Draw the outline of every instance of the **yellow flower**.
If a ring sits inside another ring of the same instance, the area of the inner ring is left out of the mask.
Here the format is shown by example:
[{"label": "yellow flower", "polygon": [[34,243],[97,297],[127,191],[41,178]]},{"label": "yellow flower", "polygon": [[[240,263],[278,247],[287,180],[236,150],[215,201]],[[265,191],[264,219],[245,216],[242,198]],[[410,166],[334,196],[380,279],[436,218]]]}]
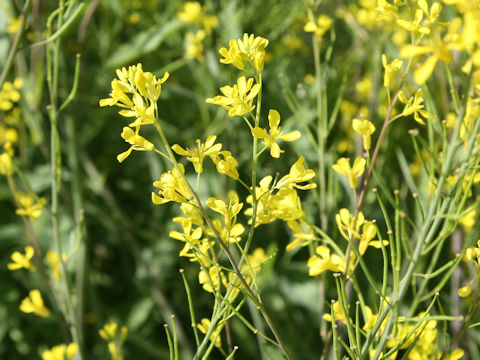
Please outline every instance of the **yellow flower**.
[{"label": "yellow flower", "polygon": [[233,157],[230,151],[221,151],[212,159],[216,165],[217,170],[220,174],[224,174],[230,177],[235,180],[239,180],[239,174],[236,168],[238,164],[237,160]]},{"label": "yellow flower", "polygon": [[208,269],[208,273],[206,270],[201,270],[199,273],[199,282],[202,286],[205,291],[212,293],[215,291],[218,291],[220,284],[224,284],[226,287],[227,281],[225,275],[224,275],[220,266],[213,266]]},{"label": "yellow flower", "polygon": [[315,175],[314,170],[310,169],[305,169],[304,164],[305,159],[301,155],[298,160],[293,164],[290,170],[288,175],[283,176],[277,183],[275,187],[277,189],[284,187],[292,186],[301,190],[305,190],[315,188],[317,184],[312,184],[300,185],[297,183],[305,182],[311,180]]},{"label": "yellow flower", "polygon": [[236,84],[232,87],[226,86],[220,88],[221,92],[226,96],[217,96],[214,98],[207,98],[206,102],[222,106],[229,111],[229,116],[240,116],[252,111],[255,107],[252,103],[259,92],[261,88],[260,84],[253,85],[254,78],[247,79],[243,76],[238,79]]},{"label": "yellow flower", "polygon": [[410,22],[400,19],[397,20],[397,24],[409,31],[411,31],[415,33],[425,34],[429,34],[430,32],[430,28],[425,26],[422,26],[421,23],[424,13],[421,9],[417,9],[415,13],[415,19]]},{"label": "yellow flower", "polygon": [[[376,235],[376,227],[372,221],[365,221],[362,228],[362,233],[359,240],[358,250],[362,256],[365,253],[368,247],[371,246],[378,249],[382,247],[381,241],[377,240],[373,240]],[[383,245],[386,246],[390,243],[386,240],[383,240]]]},{"label": "yellow flower", "polygon": [[53,347],[52,349],[44,351],[42,354],[42,360],[71,360],[74,355],[78,353],[78,345],[75,343],[71,343],[67,345],[65,344],[61,344]]},{"label": "yellow flower", "polygon": [[[220,333],[221,329],[220,327],[217,327],[211,334],[209,338],[211,342],[212,341],[215,341],[215,345],[217,348],[221,348],[221,346],[222,346]],[[211,325],[211,323],[209,319],[205,318],[203,318],[199,324],[197,324],[198,329],[203,333],[206,335]]]},{"label": "yellow flower", "polygon": [[465,286],[458,289],[458,295],[463,298],[467,297],[471,294],[472,290],[472,282],[469,283],[469,284]]},{"label": "yellow flower", "polygon": [[461,50],[463,46],[459,41],[458,30],[461,25],[461,19],[455,19],[450,22],[449,28],[447,33],[442,40],[424,45],[414,45],[408,44],[403,47],[400,52],[400,57],[409,58],[429,54],[431,54],[424,63],[414,71],[414,79],[418,85],[423,85],[431,75],[438,61],[442,61],[449,64],[453,59],[452,52],[454,50]]},{"label": "yellow flower", "polygon": [[382,64],[385,70],[384,77],[384,87],[389,88],[391,82],[395,75],[401,68],[403,64],[403,61],[398,59],[394,59],[392,63],[388,64],[387,56],[384,53],[382,56]]},{"label": "yellow flower", "polygon": [[26,246],[25,249],[25,255],[21,254],[20,252],[16,251],[11,255],[11,259],[13,262],[7,264],[8,269],[12,271],[17,270],[23,268],[27,269],[31,271],[35,271],[36,270],[34,265],[29,261],[33,258],[34,254],[34,248],[31,246]]},{"label": "yellow flower", "polygon": [[371,145],[371,136],[374,132],[375,131],[375,127],[372,122],[366,119],[361,120],[359,119],[353,119],[352,126],[354,131],[362,135],[363,140],[364,148],[367,152],[370,149]]},{"label": "yellow flower", "polygon": [[322,14],[317,19],[317,23],[310,21],[304,26],[304,31],[307,32],[313,32],[315,36],[317,41],[321,41],[324,34],[329,30],[332,25],[333,22],[331,18],[326,15]]},{"label": "yellow flower", "polygon": [[339,230],[342,236],[347,240],[351,240],[354,238],[360,238],[360,228],[365,222],[364,214],[360,211],[357,216],[356,220],[354,225],[355,217],[351,214],[349,210],[345,208],[341,208],[339,213],[335,215],[335,219]]},{"label": "yellow flower", "polygon": [[221,199],[214,198],[210,198],[206,201],[206,205],[214,211],[219,213],[224,216],[225,223],[225,227],[227,231],[231,230],[236,222],[236,218],[243,206],[243,203],[239,202],[238,196],[234,196],[231,200],[228,205]]},{"label": "yellow flower", "polygon": [[250,63],[256,71],[261,72],[264,67],[265,49],[268,45],[269,41],[267,39],[257,36],[256,38],[253,34],[249,35],[245,33],[242,39],[230,40],[229,45],[229,49],[222,48],[218,51],[224,58],[219,60],[221,63],[228,64],[232,64],[240,70],[245,69],[245,62]]},{"label": "yellow flower", "polygon": [[119,338],[124,340],[127,336],[128,332],[128,330],[126,326],[122,326],[120,330],[120,332],[118,332],[118,324],[113,321],[108,322],[110,323],[105,324],[103,328],[99,330],[99,335],[105,340],[109,341],[114,340],[119,337]]},{"label": "yellow flower", "polygon": [[[182,164],[177,164],[179,171],[176,166],[171,170],[166,173],[162,174],[160,180],[153,183],[153,186],[160,189],[158,195],[152,192],[152,200],[154,204],[161,204],[172,201],[183,203],[187,202],[192,199],[192,195],[190,190],[188,186],[183,179],[182,175],[185,171]],[[181,172],[180,174],[179,169]]]},{"label": "yellow flower", "polygon": [[11,176],[13,173],[13,166],[12,159],[13,151],[10,143],[7,143],[5,147],[6,151],[0,154],[0,174],[7,176]]},{"label": "yellow flower", "polygon": [[[145,118],[142,120],[138,120],[138,124],[147,121],[152,117],[152,104],[148,106],[144,103],[148,100],[151,103],[156,102],[161,94],[161,85],[170,77],[167,71],[162,78],[158,79],[150,72],[144,72],[141,63],[127,67],[129,68],[116,69],[116,73],[119,79],[114,79],[111,84],[112,90],[110,94],[110,98],[100,99],[99,106],[117,106],[131,110],[121,110],[120,115],[127,117],[133,117],[135,116]],[[128,93],[133,94],[133,102],[127,94]],[[137,126],[142,124],[134,125],[130,124],[130,126]]]},{"label": "yellow flower", "polygon": [[[61,276],[60,270],[61,264],[60,258],[57,252],[50,249],[47,253],[47,260],[52,270],[52,273],[55,279],[60,280]],[[62,260],[65,262],[67,260],[67,256],[64,252],[62,255]]]},{"label": "yellow flower", "polygon": [[154,149],[154,145],[150,142],[138,134],[139,127],[137,127],[137,132],[134,132],[130,127],[124,127],[121,136],[126,142],[132,145],[128,150],[118,155],[117,156],[117,160],[121,163],[130,155],[133,150],[140,151],[150,151]]},{"label": "yellow flower", "polygon": [[176,13],[178,18],[188,24],[202,25],[207,33],[210,34],[213,28],[218,27],[218,18],[213,15],[204,15],[204,9],[199,2],[186,2],[183,6],[183,10]]},{"label": "yellow flower", "polygon": [[19,18],[14,18],[12,17],[8,19],[8,25],[6,29],[6,31],[8,34],[12,34],[17,32],[19,30],[21,22],[21,16],[17,17]]},{"label": "yellow flower", "polygon": [[363,157],[357,157],[354,162],[353,167],[350,166],[349,159],[343,157],[338,160],[336,164],[332,165],[333,170],[339,174],[345,176],[349,179],[349,184],[352,189],[357,189],[357,179],[363,175],[365,169],[366,161]]},{"label": "yellow flower", "polygon": [[202,236],[202,227],[197,227],[192,233],[192,223],[190,222],[184,222],[186,223],[182,223],[183,233],[181,233],[177,231],[170,231],[169,236],[173,238],[181,241],[186,242],[190,245],[189,246],[195,245],[198,243]]},{"label": "yellow flower", "polygon": [[[256,188],[257,207],[256,226],[272,222],[277,219],[288,221],[302,218],[304,214],[298,194],[294,186],[290,185],[283,186],[279,189],[269,187],[272,181],[272,176],[267,176],[261,180]],[[253,208],[250,208],[245,211],[245,215],[249,216],[253,216]],[[250,204],[254,203],[251,195],[249,195],[246,201]],[[250,219],[248,224],[252,224],[252,219]],[[276,193],[273,192],[277,189]]]},{"label": "yellow flower", "polygon": [[253,137],[260,138],[264,139],[263,143],[265,147],[270,147],[271,151],[270,152],[271,156],[275,158],[279,158],[280,154],[284,152],[279,146],[276,142],[277,138],[286,141],[294,141],[300,138],[302,134],[298,131],[294,131],[286,134],[281,133],[281,128],[279,127],[280,119],[280,115],[278,111],[271,109],[269,112],[268,116],[270,128],[270,134],[267,134],[266,130],[260,127],[256,127],[251,130]]},{"label": "yellow flower", "polygon": [[421,117],[426,118],[432,117],[424,108],[423,100],[423,89],[418,89],[413,98],[407,99],[403,91],[399,91],[399,100],[406,105],[403,110],[401,115],[406,117],[412,114],[414,115],[414,119],[421,125],[425,125],[425,123]]},{"label": "yellow flower", "polygon": [[23,85],[23,81],[20,79],[16,79],[13,84],[11,82],[5,81],[0,91],[0,111],[7,111],[13,108],[14,104],[20,100],[20,92],[18,91]]},{"label": "yellow flower", "polygon": [[50,313],[49,309],[45,307],[43,299],[39,290],[35,289],[29,292],[29,296],[23,300],[19,308],[22,312],[29,313],[33,313],[39,316],[44,317],[49,317]]},{"label": "yellow flower", "polygon": [[[192,243],[186,242],[183,248],[179,253],[179,256],[189,258],[190,261],[193,262],[199,261],[203,267],[208,267],[211,263],[211,259],[209,253],[210,249],[214,246],[215,242],[211,241],[207,239],[203,239],[193,246],[192,247]],[[214,227],[215,225],[215,219],[214,221]]]},{"label": "yellow flower", "polygon": [[263,71],[265,54],[265,49],[268,45],[269,41],[266,39],[259,36],[255,37],[255,35],[251,34],[244,33],[243,39],[237,39],[238,46],[243,58],[252,63],[253,67],[259,72]]},{"label": "yellow flower", "polygon": [[237,40],[230,40],[229,45],[229,49],[225,48],[225,47],[220,49],[219,52],[224,58],[219,60],[222,64],[233,64],[237,69],[242,70],[245,68],[244,59],[240,51]]},{"label": "yellow flower", "polygon": [[40,217],[42,213],[42,209],[46,202],[44,198],[39,199],[36,203],[33,194],[23,193],[16,193],[16,196],[21,208],[16,210],[16,214],[21,215],[27,216],[32,220]]},{"label": "yellow flower", "polygon": [[339,256],[335,254],[330,255],[330,250],[327,246],[319,245],[315,251],[317,255],[310,257],[307,263],[309,270],[309,276],[315,276],[319,275],[328,270],[334,272],[345,272],[346,266],[346,262]]},{"label": "yellow flower", "polygon": [[[334,315],[334,320],[336,321],[340,321],[345,324],[346,324],[346,317],[342,307],[340,303],[340,301],[335,301],[332,306]],[[331,322],[332,321],[332,317],[330,313],[325,313],[322,318],[327,321]]]},{"label": "yellow flower", "polygon": [[185,37],[186,43],[186,48],[185,57],[191,59],[196,59],[200,61],[203,60],[203,53],[204,47],[202,42],[206,35],[204,30],[198,30],[195,34],[190,32],[186,33]]},{"label": "yellow flower", "polygon": [[315,238],[312,230],[310,226],[303,220],[291,220],[287,222],[287,226],[292,230],[293,239],[295,239],[286,246],[286,252],[290,251],[294,249],[298,246],[303,247],[309,245]]},{"label": "yellow flower", "polygon": [[203,171],[203,161],[206,156],[209,156],[212,160],[219,156],[218,155],[222,147],[222,144],[214,144],[217,136],[210,135],[203,144],[198,138],[196,141],[197,146],[194,148],[184,149],[177,144],[173,145],[171,148],[178,154],[182,156],[187,156],[187,160],[193,163],[195,171],[200,175]]}]

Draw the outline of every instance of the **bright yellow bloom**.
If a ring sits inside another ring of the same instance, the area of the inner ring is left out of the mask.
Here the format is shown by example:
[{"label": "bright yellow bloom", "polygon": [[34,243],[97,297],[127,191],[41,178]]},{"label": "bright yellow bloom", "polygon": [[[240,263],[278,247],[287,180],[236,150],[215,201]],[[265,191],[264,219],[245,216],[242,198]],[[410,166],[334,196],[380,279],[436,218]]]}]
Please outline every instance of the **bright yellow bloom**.
[{"label": "bright yellow bloom", "polygon": [[400,52],[400,57],[409,58],[429,54],[431,54],[424,63],[414,71],[414,79],[418,85],[423,85],[431,75],[438,61],[449,63],[453,60],[452,51],[455,50],[461,50],[463,46],[459,41],[458,29],[461,25],[460,19],[455,19],[450,23],[448,31],[441,41],[439,41],[425,45],[414,45],[408,44],[403,47]]},{"label": "bright yellow bloom", "polygon": [[388,64],[387,56],[384,53],[382,56],[382,64],[385,70],[384,75],[384,87],[389,88],[390,84],[396,73],[400,70],[403,65],[403,61],[398,59],[394,59],[392,63]]},{"label": "bright yellow bloom", "polygon": [[183,149],[180,145],[176,144],[171,147],[176,153],[182,156],[186,156],[188,161],[192,162],[194,166],[195,171],[200,175],[203,171],[203,161],[206,156],[208,156],[213,160],[218,157],[218,155],[222,147],[222,144],[214,144],[217,136],[210,135],[203,144],[199,139],[196,140],[197,148],[191,148]]},{"label": "bright yellow bloom", "polygon": [[251,130],[253,137],[260,138],[264,139],[263,143],[265,147],[270,147],[271,151],[270,152],[271,156],[275,158],[279,158],[280,154],[284,152],[279,146],[276,142],[277,138],[286,141],[294,141],[300,138],[302,134],[298,131],[294,131],[286,134],[281,133],[281,127],[279,127],[280,119],[280,115],[278,111],[271,109],[269,112],[268,116],[270,128],[270,134],[268,134],[266,130],[260,127],[256,127]]},{"label": "bright yellow bloom", "polygon": [[[272,222],[277,219],[288,221],[302,218],[304,214],[297,192],[294,186],[288,185],[282,187],[276,191],[276,188],[270,187],[272,180],[272,176],[268,176],[260,180],[259,184],[256,188],[257,207],[256,226]],[[250,208],[245,211],[245,215],[249,216],[253,216],[253,208]],[[254,203],[251,195],[249,195],[246,201],[250,204]],[[252,224],[252,219],[250,219],[248,224]]]},{"label": "bright yellow bloom", "polygon": [[317,19],[317,23],[310,21],[304,26],[304,31],[307,32],[313,32],[315,36],[317,41],[321,41],[324,34],[329,30],[332,25],[333,22],[331,18],[326,15],[322,14]]},{"label": "bright yellow bloom", "polygon": [[[190,190],[188,186],[183,179],[182,175],[185,171],[182,164],[177,164],[179,171],[176,166],[171,170],[166,173],[162,174],[160,180],[153,183],[153,187],[159,188],[158,195],[152,192],[152,200],[154,204],[161,204],[172,201],[183,203],[187,202],[192,199],[192,195]],[[179,169],[181,172],[180,174]]]},{"label": "bright yellow bloom", "polygon": [[[340,301],[335,301],[332,306],[334,315],[334,320],[336,321],[340,321],[345,324],[346,324],[346,317],[342,307]],[[322,318],[327,321],[330,322],[332,321],[332,317],[330,313],[325,313]]]},{"label": "bright yellow bloom", "polygon": [[357,179],[363,175],[365,168],[366,164],[366,160],[361,157],[357,157],[354,162],[353,167],[351,167],[350,163],[348,158],[343,157],[338,160],[336,164],[332,165],[333,170],[339,174],[345,176],[349,179],[349,184],[352,189],[357,189]]},{"label": "bright yellow bloom", "polygon": [[277,189],[290,186],[303,190],[311,189],[316,187],[316,184],[312,184],[300,185],[297,183],[305,182],[311,180],[315,175],[314,169],[305,169],[304,162],[305,160],[303,156],[300,156],[298,160],[294,163],[290,169],[289,174],[282,177],[277,183],[275,187]]},{"label": "bright yellow bloom", "polygon": [[208,15],[204,14],[205,8],[203,8],[199,2],[186,2],[183,6],[183,10],[178,12],[177,13],[177,17],[186,23],[200,26],[204,26],[203,27],[206,33],[210,34],[213,28],[218,27],[218,18],[213,15]]},{"label": "bright yellow bloom", "polygon": [[[111,84],[113,90],[110,94],[110,98],[100,99],[99,106],[112,106],[114,105],[128,109],[132,108],[134,113],[138,112],[140,118],[151,114],[145,110],[152,111],[145,104],[146,101],[153,102],[157,101],[161,94],[161,85],[170,77],[167,71],[162,78],[158,79],[150,72],[144,72],[141,63],[127,67],[129,68],[116,69],[116,73],[119,79],[114,79]],[[121,111],[120,114],[126,117],[131,117],[135,116],[132,112],[126,111]],[[133,94],[133,101],[129,98],[128,93]]]},{"label": "bright yellow bloom", "polygon": [[14,252],[11,256],[12,263],[8,263],[7,266],[9,270],[14,271],[12,270],[17,270],[23,268],[27,269],[31,271],[36,271],[35,267],[31,262],[32,257],[33,259],[34,253],[34,248],[31,246],[26,246],[25,249],[25,255],[24,255],[17,251]]},{"label": "bright yellow bloom", "polygon": [[407,99],[403,91],[399,91],[399,100],[406,105],[403,110],[401,115],[406,116],[413,114],[415,121],[422,125],[425,125],[425,123],[421,117],[426,118],[432,117],[424,108],[423,100],[423,89],[418,89],[413,98]]},{"label": "bright yellow bloom", "polygon": [[49,317],[50,313],[49,308],[45,307],[43,299],[39,290],[35,289],[29,292],[29,296],[23,300],[19,308],[22,312],[29,313],[33,313],[39,316],[44,317]]},{"label": "bright yellow bloom", "polygon": [[249,35],[245,33],[242,39],[230,40],[229,45],[229,49],[222,48],[218,51],[224,58],[219,60],[221,63],[228,64],[232,64],[240,70],[245,69],[245,62],[250,63],[256,71],[261,72],[264,67],[265,49],[268,45],[269,41],[267,39],[257,36],[256,38],[253,34]]},{"label": "bright yellow bloom", "polygon": [[410,22],[400,19],[397,20],[397,24],[409,31],[411,31],[415,33],[425,34],[429,34],[430,32],[430,28],[425,26],[422,26],[421,24],[423,17],[424,13],[421,9],[417,9],[415,13],[415,15],[414,20],[410,21]]},{"label": "bright yellow bloom", "polygon": [[237,69],[242,70],[245,68],[244,57],[240,51],[237,40],[230,40],[229,45],[229,49],[225,48],[220,48],[219,52],[224,58],[220,59],[220,62],[224,64],[233,64]]},{"label": "bright yellow bloom", "polygon": [[335,219],[337,224],[338,229],[343,237],[347,240],[351,240],[354,238],[360,238],[360,227],[364,224],[365,220],[364,214],[360,211],[357,216],[356,221],[354,215],[350,213],[349,209],[343,208],[335,215]]},{"label": "bright yellow bloom", "polygon": [[286,246],[286,252],[290,251],[294,249],[298,246],[303,247],[309,245],[315,238],[312,230],[310,226],[303,220],[291,220],[287,222],[288,227],[292,230],[293,239],[295,239]]},{"label": "bright yellow bloom", "polygon": [[345,272],[346,268],[346,262],[339,256],[335,254],[331,255],[328,247],[321,245],[316,248],[315,251],[317,255],[310,257],[307,263],[309,270],[309,276],[315,276],[319,275],[328,270],[334,272]]},{"label": "bright yellow bloom", "polygon": [[238,79],[236,84],[232,87],[228,86],[221,87],[220,90],[226,96],[217,96],[214,98],[207,98],[206,102],[222,106],[229,111],[229,116],[240,116],[250,112],[256,107],[252,104],[254,99],[261,89],[261,85],[257,84],[253,85],[254,80],[253,78],[247,79],[243,76]]},{"label": "bright yellow bloom", "polygon": [[[214,246],[215,242],[208,239],[203,239],[198,241],[198,243],[192,246],[192,243],[186,242],[183,248],[179,253],[179,256],[189,258],[190,261],[193,262],[199,261],[203,267],[208,267],[211,263],[211,258],[209,254],[210,249]],[[215,219],[214,221],[214,227],[215,225]]]},{"label": "bright yellow bloom", "polygon": [[363,140],[364,148],[367,152],[370,149],[371,145],[371,136],[374,132],[375,131],[375,127],[372,122],[366,119],[361,120],[359,119],[353,119],[352,126],[354,131],[362,135]]},{"label": "bright yellow bloom", "polygon": [[212,293],[219,290],[220,284],[227,285],[227,280],[220,266],[213,266],[208,269],[208,274],[206,270],[201,270],[199,273],[199,282],[202,286],[205,291]]},{"label": "bright yellow bloom", "polygon": [[224,174],[230,177],[235,180],[239,180],[239,174],[237,170],[238,163],[236,159],[232,155],[230,151],[221,151],[212,159],[216,165],[217,170],[220,174]]},{"label": "bright yellow bloom", "polygon": [[74,355],[78,353],[78,345],[75,343],[71,343],[67,345],[65,344],[61,344],[53,347],[49,350],[44,351],[42,354],[42,360],[71,360]]},{"label": "bright yellow bloom", "polygon": [[117,156],[117,160],[121,163],[130,155],[133,150],[140,151],[150,151],[154,149],[154,145],[150,142],[138,134],[139,126],[136,133],[130,127],[124,127],[121,136],[126,142],[132,145],[128,150],[118,155]]},{"label": "bright yellow bloom", "polygon": [[[372,221],[365,221],[362,228],[362,233],[360,236],[358,247],[359,252],[362,256],[364,254],[369,246],[371,246],[378,249],[382,247],[381,241],[377,240],[373,240],[376,235],[376,227]],[[390,243],[386,240],[383,240],[383,245],[386,246]]]},{"label": "bright yellow bloom", "polygon": [[37,218],[41,216],[43,210],[42,209],[46,202],[45,198],[40,198],[38,202],[35,202],[35,199],[32,194],[26,193],[16,193],[16,197],[21,207],[16,210],[16,214],[21,215],[27,216],[32,220]]},{"label": "bright yellow bloom", "polygon": [[436,2],[432,4],[431,8],[429,10],[428,5],[428,4],[426,0],[418,0],[417,3],[418,6],[423,12],[426,15],[429,25],[431,25],[436,22],[440,14],[442,9],[442,5]]},{"label": "bright yellow bloom", "polygon": [[214,198],[210,198],[206,201],[206,205],[214,211],[219,213],[224,216],[225,226],[226,230],[228,231],[232,229],[236,222],[236,218],[243,206],[243,203],[239,202],[238,195],[231,200],[228,205],[221,199]]},{"label": "bright yellow bloom", "polygon": [[[215,346],[220,349],[222,345],[220,333],[221,329],[220,327],[217,327],[211,334],[209,338],[211,342],[212,341],[215,341]],[[206,335],[211,325],[211,323],[209,319],[205,318],[203,318],[199,324],[197,324],[198,329],[203,333]]]},{"label": "bright yellow bloom", "polygon": [[183,233],[181,233],[177,231],[170,231],[169,236],[175,239],[185,242],[189,243],[190,246],[198,244],[198,243],[202,236],[202,228],[198,227],[192,231],[192,223],[190,222],[184,222],[183,224],[182,222]]}]

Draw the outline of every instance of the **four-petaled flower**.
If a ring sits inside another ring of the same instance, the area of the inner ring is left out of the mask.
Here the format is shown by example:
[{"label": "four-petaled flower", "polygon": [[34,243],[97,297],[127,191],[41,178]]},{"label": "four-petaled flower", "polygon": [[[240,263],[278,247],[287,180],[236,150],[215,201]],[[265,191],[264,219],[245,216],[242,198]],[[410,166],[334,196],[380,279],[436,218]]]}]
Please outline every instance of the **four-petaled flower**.
[{"label": "four-petaled flower", "polygon": [[330,249],[325,246],[321,245],[317,247],[315,251],[317,255],[310,257],[307,263],[309,270],[309,276],[315,276],[319,275],[328,270],[334,272],[345,272],[346,266],[346,262],[339,256],[335,254],[330,255]]},{"label": "four-petaled flower", "polygon": [[423,89],[418,89],[413,98],[407,99],[403,91],[399,91],[399,100],[405,104],[404,110],[402,111],[401,115],[406,117],[413,114],[415,121],[422,125],[425,125],[425,123],[421,117],[426,118],[432,117],[424,108],[423,100]]},{"label": "four-petaled flower", "polygon": [[183,203],[187,202],[193,197],[191,192],[188,186],[184,180],[182,176],[185,171],[182,164],[177,164],[178,168],[174,167],[173,169],[166,173],[162,174],[160,180],[153,183],[153,186],[160,189],[158,192],[160,194],[158,195],[152,191],[152,200],[154,204],[161,204],[172,201]]},{"label": "four-petaled flower", "polygon": [[25,249],[25,255],[24,255],[17,251],[14,252],[11,256],[12,263],[8,263],[7,266],[9,270],[17,270],[23,268],[27,269],[31,271],[36,271],[35,267],[31,262],[32,257],[33,259],[34,253],[34,248],[31,246],[26,246]]},{"label": "four-petaled flower", "polygon": [[23,300],[19,308],[22,312],[29,313],[33,313],[39,316],[44,317],[49,317],[50,313],[49,308],[45,307],[43,299],[39,290],[35,289],[29,292],[29,296]]},{"label": "four-petaled flower", "polygon": [[196,141],[197,146],[194,148],[183,149],[182,147],[176,144],[171,147],[176,153],[182,156],[187,156],[187,160],[193,163],[195,171],[200,175],[203,171],[203,161],[206,156],[208,156],[213,160],[218,157],[218,154],[222,148],[222,144],[214,144],[217,137],[212,135],[208,137],[203,144],[198,138]]},{"label": "four-petaled flower", "polygon": [[349,159],[343,157],[338,160],[336,164],[332,165],[333,170],[339,174],[345,176],[349,179],[349,184],[352,189],[356,189],[357,185],[357,179],[363,175],[365,169],[366,161],[363,157],[357,157],[354,162],[353,167],[351,167]]},{"label": "four-petaled flower", "polygon": [[236,84],[232,87],[227,85],[220,88],[221,92],[226,96],[221,96],[219,95],[213,98],[207,98],[206,102],[222,106],[229,111],[229,116],[240,116],[250,112],[256,107],[252,104],[254,99],[261,89],[261,85],[257,84],[253,85],[254,79],[250,77],[248,80],[243,76],[238,79]]},{"label": "four-petaled flower", "polygon": [[281,127],[279,127],[280,119],[280,115],[278,111],[271,109],[269,112],[268,117],[270,128],[270,134],[268,134],[266,130],[260,127],[256,127],[251,130],[253,137],[260,138],[264,139],[263,143],[265,147],[270,147],[270,152],[271,156],[275,158],[279,158],[281,153],[283,153],[276,141],[278,139],[291,142],[296,140],[300,138],[302,134],[298,131],[294,131],[286,134],[281,133]]}]

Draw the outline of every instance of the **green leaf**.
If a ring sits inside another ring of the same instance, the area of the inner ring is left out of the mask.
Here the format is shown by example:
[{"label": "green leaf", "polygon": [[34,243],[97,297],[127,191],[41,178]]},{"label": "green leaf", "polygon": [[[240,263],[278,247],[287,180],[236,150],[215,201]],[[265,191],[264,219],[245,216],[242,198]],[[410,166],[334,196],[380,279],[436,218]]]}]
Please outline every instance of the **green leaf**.
[{"label": "green leaf", "polygon": [[109,68],[118,68],[132,62],[136,59],[157,49],[166,38],[183,26],[183,22],[177,19],[174,19],[167,23],[160,25],[156,25],[145,31],[141,32],[134,37],[130,42],[122,44],[111,56],[106,63],[105,66]]}]

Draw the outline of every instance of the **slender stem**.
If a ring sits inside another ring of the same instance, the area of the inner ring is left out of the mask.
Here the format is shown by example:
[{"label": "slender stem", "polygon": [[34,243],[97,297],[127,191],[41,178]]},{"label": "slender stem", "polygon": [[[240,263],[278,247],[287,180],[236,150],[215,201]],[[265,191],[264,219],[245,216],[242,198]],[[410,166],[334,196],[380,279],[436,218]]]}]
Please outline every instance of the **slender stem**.
[{"label": "slender stem", "polygon": [[12,65],[15,56],[18,50],[21,39],[25,30],[25,19],[28,14],[30,10],[31,0],[27,0],[24,6],[21,16],[19,28],[16,34],[11,48],[7,58],[6,62],[0,75],[0,89],[1,89],[8,73]]}]

